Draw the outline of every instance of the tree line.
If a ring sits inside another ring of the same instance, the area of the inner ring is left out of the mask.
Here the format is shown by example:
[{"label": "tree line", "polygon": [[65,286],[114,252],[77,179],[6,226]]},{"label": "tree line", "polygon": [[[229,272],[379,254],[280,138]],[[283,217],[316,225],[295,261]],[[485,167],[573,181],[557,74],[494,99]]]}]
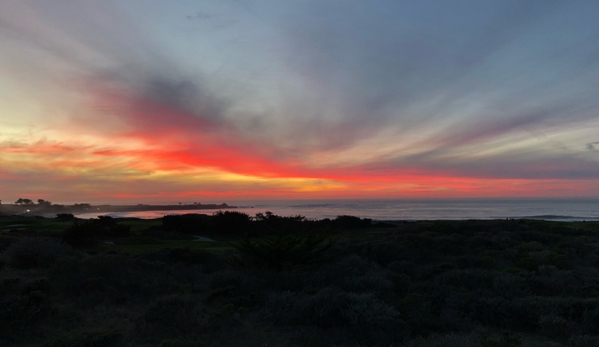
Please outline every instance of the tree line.
[{"label": "tree line", "polygon": [[[20,205],[33,205],[35,204],[33,200],[29,199],[27,199],[19,198],[16,202],[15,200],[15,204]],[[52,204],[51,202],[43,199],[38,199],[37,201],[39,206],[51,206]]]}]

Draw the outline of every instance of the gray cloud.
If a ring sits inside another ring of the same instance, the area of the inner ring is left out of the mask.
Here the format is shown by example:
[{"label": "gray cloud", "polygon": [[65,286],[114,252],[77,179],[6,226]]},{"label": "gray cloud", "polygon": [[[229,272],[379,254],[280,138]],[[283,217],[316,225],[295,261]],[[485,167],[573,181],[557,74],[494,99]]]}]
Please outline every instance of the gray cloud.
[{"label": "gray cloud", "polygon": [[599,151],[599,149],[596,148],[597,145],[599,145],[599,140],[598,142],[594,142],[588,143],[586,145],[586,149],[590,151]]},{"label": "gray cloud", "polygon": [[[227,106],[225,102],[202,84],[203,80],[182,69],[180,65],[150,39],[109,1],[100,3],[91,1],[73,2],[64,2],[63,7],[37,0],[34,6],[20,4],[4,7],[0,4],[0,35],[16,43],[15,48],[10,52],[10,46],[3,48],[7,54],[13,54],[16,58],[25,51],[22,47],[44,55],[46,59],[37,59],[35,63],[40,65],[39,71],[53,71],[49,64],[66,64],[80,75],[69,76],[75,78],[85,77],[89,83],[123,88],[134,97],[186,112],[189,115],[216,124],[222,121]],[[10,18],[17,10],[32,16],[31,21],[17,21]],[[103,100],[102,108],[116,110],[109,105],[110,101]],[[194,75],[200,75],[197,71]]]},{"label": "gray cloud", "polygon": [[435,172],[461,177],[484,178],[513,179],[599,179],[599,163],[576,156],[552,156],[541,158],[530,157],[525,154],[510,154],[497,155],[491,158],[479,158],[475,160],[468,160],[467,158],[438,156],[435,160],[410,160],[399,162],[390,162],[385,165],[379,164],[377,169],[391,171],[413,166],[426,171]]},{"label": "gray cloud", "polygon": [[[310,2],[298,13],[291,15],[286,25],[289,38],[286,57],[304,79],[319,91],[313,96],[305,96],[311,105],[324,109],[333,104],[343,119],[328,120],[326,116],[309,117],[305,128],[314,130],[329,122],[343,128],[345,124],[362,123],[368,130],[354,133],[343,141],[331,143],[324,138],[319,142],[322,148],[351,146],[355,141],[372,136],[380,129],[397,128],[399,133],[412,133],[423,127],[435,127],[438,121],[449,119],[464,110],[464,105],[481,101],[485,103],[478,113],[464,116],[470,121],[446,129],[443,147],[458,145],[510,133],[525,126],[531,130],[542,130],[549,124],[570,124],[574,121],[589,120],[596,116],[584,110],[599,108],[596,98],[587,93],[591,90],[599,94],[599,87],[584,81],[581,72],[598,74],[597,67],[569,65],[566,70],[559,70],[547,63],[553,59],[572,60],[591,53],[596,48],[574,41],[562,43],[567,49],[563,56],[542,56],[551,52],[550,46],[539,46],[534,37],[541,28],[550,32],[567,30],[559,16],[560,11],[575,8],[584,11],[584,2],[565,3],[556,1],[437,3],[401,3],[388,1],[373,7],[358,3]],[[577,89],[569,90],[558,85],[578,79],[577,85],[586,88],[585,96]],[[519,57],[520,61],[509,61],[513,56]]]},{"label": "gray cloud", "polygon": [[[377,110],[388,104],[420,103],[467,75],[494,53],[521,35],[548,7],[523,6],[517,1],[494,9],[502,15],[493,15],[479,8],[490,4],[474,5],[474,9],[468,9],[472,4],[456,9],[454,5],[436,5],[435,12],[426,10],[427,4],[419,8],[401,7],[386,1],[383,7],[369,7],[344,3],[310,2],[301,18],[290,30],[292,39],[289,43],[291,48],[290,59],[320,83],[331,84],[331,90],[340,90],[347,102],[363,106],[370,110]],[[419,15],[422,23],[414,23],[409,20],[410,14]],[[463,89],[470,87],[463,81],[454,87]],[[447,12],[462,12],[462,16],[446,16]],[[485,16],[474,23],[469,16]],[[348,117],[365,117],[360,113],[351,113]],[[377,116],[390,117],[393,113],[381,113]]]}]

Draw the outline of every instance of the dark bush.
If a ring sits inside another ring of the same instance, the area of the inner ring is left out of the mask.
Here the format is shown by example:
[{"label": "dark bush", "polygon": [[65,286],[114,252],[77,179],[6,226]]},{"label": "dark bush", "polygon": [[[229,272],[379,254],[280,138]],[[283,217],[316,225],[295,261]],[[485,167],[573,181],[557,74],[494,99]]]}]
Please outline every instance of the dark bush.
[{"label": "dark bush", "polygon": [[170,232],[164,231],[157,228],[150,228],[141,231],[139,235],[142,238],[150,239],[155,240],[177,241],[190,240],[194,240],[195,237],[188,233]]},{"label": "dark bush", "polygon": [[482,347],[519,347],[522,345],[521,338],[519,334],[508,331],[504,331],[499,333],[494,333],[486,331],[479,331],[478,334],[480,345]]},{"label": "dark bush", "polygon": [[45,347],[107,347],[119,345],[122,338],[121,334],[115,331],[109,330],[90,330],[92,331],[75,332],[65,335],[43,345]]},{"label": "dark bush", "polygon": [[[327,272],[329,280],[336,279],[337,284],[347,291],[361,293],[367,292],[376,294],[387,293],[392,292],[394,285],[392,278],[393,273],[383,268],[375,262],[356,255],[349,255],[336,262]],[[398,290],[405,290],[404,287]],[[399,280],[401,284],[401,279],[397,279]]]},{"label": "dark bush", "polygon": [[436,283],[441,284],[450,285],[456,288],[463,288],[471,291],[478,290],[482,290],[491,291],[493,288],[493,283],[496,273],[488,270],[481,270],[477,269],[469,270],[461,270],[451,269],[436,276],[435,281]]},{"label": "dark bush", "polygon": [[176,338],[178,339],[166,339],[162,340],[158,346],[159,347],[198,347],[205,346],[206,342],[201,340],[193,341],[184,340],[180,339]]},{"label": "dark bush", "polygon": [[62,241],[65,243],[77,248],[93,246],[94,242],[94,238],[97,233],[97,226],[93,222],[89,221],[75,221],[73,224],[65,229],[62,234]]},{"label": "dark bush", "polygon": [[202,214],[186,214],[182,215],[167,215],[162,218],[162,230],[169,232],[175,232],[195,235],[205,233],[211,231],[210,222],[210,217]]},{"label": "dark bush", "polygon": [[298,233],[306,230],[309,225],[313,226],[305,217],[300,215],[287,217],[278,216],[267,210],[265,213],[257,213],[255,217],[255,230],[262,235],[283,234]]},{"label": "dark bush", "polygon": [[237,235],[246,236],[251,235],[253,230],[251,217],[244,213],[232,211],[219,211],[214,213],[212,217],[213,228],[217,233],[225,235]]},{"label": "dark bush", "polygon": [[576,336],[569,337],[567,346],[570,347],[599,347],[599,336],[595,335],[576,335]]},{"label": "dark bush", "polygon": [[264,281],[248,275],[246,272],[227,269],[228,270],[219,271],[212,273],[210,277],[206,280],[207,293],[206,300],[209,303],[214,303],[220,301],[235,305],[239,307],[249,307],[258,302],[259,296],[263,296],[264,288],[268,286]]},{"label": "dark bush", "polygon": [[159,250],[140,254],[139,257],[150,261],[159,261],[167,263],[178,263],[186,265],[205,264],[216,265],[219,261],[219,257],[213,253],[201,250],[197,250],[188,248],[165,248]]},{"label": "dark bush", "polygon": [[278,271],[289,269],[297,266],[314,264],[325,261],[328,255],[327,250],[332,246],[332,242],[328,238],[328,234],[306,234],[279,236],[275,236],[261,241],[253,241],[245,240],[231,245],[239,252],[240,256],[231,258],[233,264],[245,266],[254,266],[263,267]]},{"label": "dark bush", "polygon": [[95,226],[94,230],[95,236],[100,237],[124,237],[129,236],[131,227],[128,225],[120,224],[113,218],[109,216],[98,216],[98,219],[92,219],[91,221]]},{"label": "dark bush", "polygon": [[572,332],[573,324],[567,320],[562,317],[558,316],[554,314],[544,315],[540,316],[539,321],[539,328],[541,333],[546,336],[563,339],[570,337]]},{"label": "dark bush", "polygon": [[7,265],[15,268],[26,269],[44,267],[48,267],[60,256],[70,253],[73,249],[53,239],[39,238],[25,238],[10,245],[2,252],[0,257]]},{"label": "dark bush", "polygon": [[267,303],[264,317],[275,324],[309,326],[314,326],[320,329],[341,329],[362,343],[375,344],[379,343],[389,345],[391,341],[400,341],[406,338],[408,333],[408,328],[400,318],[399,313],[390,305],[378,299],[372,294],[349,293],[333,288],[325,288],[313,294],[286,292],[272,294]]},{"label": "dark bush", "polygon": [[63,231],[62,237],[62,241],[76,248],[87,247],[94,245],[96,239],[103,238],[125,237],[129,236],[131,227],[130,226],[117,223],[116,220],[108,216],[99,216],[98,219],[84,220],[75,220],[74,223]]},{"label": "dark bush", "polygon": [[52,269],[50,274],[54,277],[53,286],[55,291],[83,308],[91,309],[99,305],[109,303],[115,305],[132,304],[146,301],[163,293],[179,293],[181,285],[190,283],[183,283],[190,278],[180,269],[156,262],[150,262],[124,254],[108,254],[86,255],[77,254],[73,256],[60,259]]},{"label": "dark bush", "polygon": [[148,341],[160,341],[170,338],[180,338],[192,336],[194,332],[199,332],[201,325],[201,317],[198,304],[195,300],[182,296],[168,296],[156,300],[151,303],[145,312],[136,323],[136,328],[141,340]]},{"label": "dark bush", "polygon": [[63,221],[73,220],[77,218],[72,214],[70,213],[58,213],[55,218],[59,220],[65,220]]},{"label": "dark bush", "polygon": [[432,333],[444,331],[445,329],[443,322],[439,318],[437,312],[433,311],[432,302],[430,298],[418,293],[409,293],[409,294],[395,302],[394,307],[400,313],[402,317],[409,325],[412,330],[412,336],[427,336]]},{"label": "dark bush", "polygon": [[49,308],[46,294],[40,291],[33,291],[28,293],[4,295],[0,299],[0,341],[18,336],[25,332],[32,326],[42,320],[49,313]]},{"label": "dark bush", "polygon": [[566,310],[568,306],[568,300],[560,298],[528,297],[512,300],[508,300],[501,298],[488,298],[472,297],[472,299],[462,307],[462,312],[468,313],[473,320],[485,324],[499,328],[530,332],[538,330],[539,324],[539,320],[541,316],[550,314]]},{"label": "dark bush", "polygon": [[358,217],[347,215],[342,215],[336,217],[333,221],[334,226],[338,228],[345,229],[353,229],[366,228],[372,226],[372,220],[365,218],[362,219]]},{"label": "dark bush", "polygon": [[117,224],[115,223],[114,225],[106,226],[100,229],[98,236],[103,237],[125,237],[130,235],[131,226],[122,224]]}]

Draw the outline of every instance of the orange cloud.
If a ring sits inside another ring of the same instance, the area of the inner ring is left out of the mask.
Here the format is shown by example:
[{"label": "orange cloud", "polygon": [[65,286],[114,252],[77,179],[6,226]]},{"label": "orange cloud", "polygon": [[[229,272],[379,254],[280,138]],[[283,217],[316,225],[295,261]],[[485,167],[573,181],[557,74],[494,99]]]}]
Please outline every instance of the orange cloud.
[{"label": "orange cloud", "polygon": [[164,103],[116,88],[104,87],[90,90],[90,104],[79,105],[86,116],[73,117],[72,122],[54,130],[53,136],[24,143],[5,142],[0,145],[0,188],[11,197],[25,195],[70,201],[76,199],[110,202],[116,200],[134,202],[190,198],[374,198],[423,197],[499,197],[522,196],[599,196],[599,185],[595,179],[575,179],[495,178],[463,174],[458,171],[429,169],[416,165],[389,165],[383,162],[367,164],[338,166],[331,164],[314,168],[294,156],[264,142],[249,139],[229,124],[221,114],[204,115],[176,104]]}]

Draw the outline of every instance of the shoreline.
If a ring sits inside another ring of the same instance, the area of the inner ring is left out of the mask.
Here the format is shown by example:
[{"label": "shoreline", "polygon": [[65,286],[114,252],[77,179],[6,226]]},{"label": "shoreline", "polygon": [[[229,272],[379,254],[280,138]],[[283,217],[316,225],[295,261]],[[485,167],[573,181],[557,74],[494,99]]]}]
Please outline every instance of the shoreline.
[{"label": "shoreline", "polygon": [[0,205],[0,215],[40,216],[44,215],[61,214],[70,214],[77,215],[91,213],[122,213],[137,212],[193,210],[236,209],[237,207],[225,203],[219,204],[198,204],[189,205],[148,205],[144,204],[130,205],[101,205],[77,204],[68,206],[62,205],[43,206],[35,205]]},{"label": "shoreline", "polygon": [[217,204],[139,204],[133,205],[117,204],[113,205],[107,204],[43,205],[36,204],[22,205],[0,205],[0,214],[28,216],[38,215],[51,218],[60,213],[69,213],[84,219],[95,218],[99,215],[109,215],[116,218],[127,217],[146,219],[160,218],[164,215],[197,213],[210,214],[219,210],[226,210],[244,213],[252,217],[258,213],[271,212],[278,216],[286,217],[299,215],[311,220],[333,219],[339,216],[347,215],[384,222],[406,222],[440,220],[493,220],[518,219],[576,222],[599,220],[599,200],[584,202],[556,201],[539,201],[535,203],[526,203],[489,201],[480,203],[462,201],[418,203],[399,201],[386,201],[368,202],[351,200],[336,203],[315,200],[308,203],[257,201],[247,204],[237,202]]}]

